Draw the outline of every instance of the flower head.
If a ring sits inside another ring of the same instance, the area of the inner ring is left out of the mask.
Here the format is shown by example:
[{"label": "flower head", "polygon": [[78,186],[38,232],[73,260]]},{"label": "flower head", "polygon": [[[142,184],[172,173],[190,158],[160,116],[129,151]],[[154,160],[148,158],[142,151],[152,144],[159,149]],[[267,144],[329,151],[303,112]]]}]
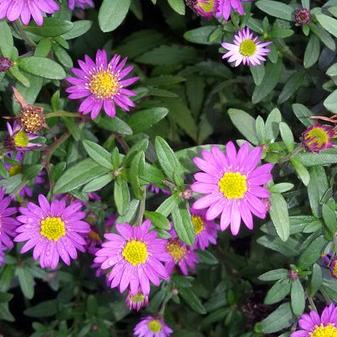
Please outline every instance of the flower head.
[{"label": "flower head", "polygon": [[184,275],[188,275],[189,271],[190,270],[194,272],[198,261],[198,257],[191,247],[188,246],[183,242],[179,239],[174,229],[170,229],[171,238],[167,240],[166,245],[166,250],[170,257],[170,260],[166,264],[166,268],[170,275],[172,274],[176,266],[179,266],[179,268]]},{"label": "flower head", "polygon": [[33,248],[33,255],[34,259],[39,261],[41,268],[47,268],[56,269],[60,258],[62,259],[65,264],[70,265],[72,259],[76,259],[78,255],[77,250],[84,252],[86,243],[84,236],[88,234],[90,230],[90,226],[83,220],[85,213],[81,211],[82,204],[78,202],[73,202],[67,205],[64,200],[54,200],[49,203],[44,195],[40,194],[38,198],[39,205],[29,202],[26,207],[20,207],[20,211],[21,215],[16,218],[22,223],[17,229],[18,234],[15,238],[15,242],[26,242],[22,248],[20,253],[25,253]]},{"label": "flower head", "polygon": [[173,332],[171,328],[167,325],[166,324],[162,318],[153,316],[148,316],[144,318],[135,326],[134,331],[134,335],[137,337],[166,337],[170,336]]},{"label": "flower head", "polygon": [[198,209],[190,209],[195,233],[195,239],[194,248],[204,250],[211,244],[215,245],[217,240],[217,236],[218,226],[215,222],[207,220],[205,216],[206,212],[205,210],[196,210]]},{"label": "flower head", "polygon": [[328,125],[318,124],[311,126],[303,133],[302,138],[302,142],[306,149],[311,152],[319,152],[326,149],[333,147],[333,139],[336,135],[333,127]]},{"label": "flower head", "polygon": [[9,70],[12,66],[13,65],[12,61],[8,58],[0,56],[0,72],[5,72]]},{"label": "flower head", "polygon": [[186,4],[198,15],[206,18],[210,18],[213,16],[216,6],[216,4],[217,0],[186,0]]},{"label": "flower head", "polygon": [[233,11],[237,12],[240,15],[244,15],[243,1],[241,0],[217,0],[215,15],[218,19],[223,19],[227,21],[230,17]]},{"label": "flower head", "polygon": [[77,8],[85,9],[90,7],[94,7],[94,5],[93,0],[68,0],[68,6],[70,10],[74,10],[75,6]]},{"label": "flower head", "polygon": [[43,16],[46,14],[51,14],[59,10],[59,4],[54,0],[0,0],[0,20],[5,18],[9,21],[14,21],[20,18],[24,25],[28,25],[32,17],[35,22],[39,25],[43,25]]},{"label": "flower head", "polygon": [[206,194],[193,203],[193,208],[198,209],[207,209],[205,216],[207,220],[212,220],[221,215],[220,222],[221,230],[225,230],[229,225],[233,235],[237,235],[240,229],[241,219],[249,229],[253,228],[253,214],[260,218],[265,218],[267,211],[267,204],[263,200],[269,198],[269,192],[264,186],[272,179],[271,170],[273,166],[272,164],[259,165],[262,154],[262,147],[256,147],[250,151],[250,146],[247,142],[243,144],[237,153],[233,143],[229,142],[226,146],[226,155],[218,147],[213,146],[210,151],[206,150],[202,151],[202,158],[198,157],[194,158],[194,162],[197,167],[203,171],[194,175],[195,181],[191,187],[194,192]]},{"label": "flower head", "polygon": [[311,21],[311,17],[310,10],[306,8],[299,8],[295,10],[294,17],[295,23],[297,26],[301,26],[307,24]]},{"label": "flower head", "polygon": [[315,311],[311,311],[310,313],[302,315],[299,320],[298,323],[300,329],[292,333],[289,337],[337,337],[337,307],[333,304],[325,307],[321,315],[321,316]]},{"label": "flower head", "polygon": [[228,51],[223,55],[222,59],[228,59],[228,62],[234,63],[235,67],[239,66],[242,63],[249,66],[254,66],[262,64],[265,60],[270,51],[268,47],[272,42],[261,42],[258,37],[251,32],[249,28],[244,28],[237,33],[234,37],[233,43],[222,43],[222,47]]},{"label": "flower head", "polygon": [[122,59],[119,55],[115,54],[110,62],[107,61],[107,55],[105,50],[97,50],[95,63],[89,56],[85,55],[85,61],[78,60],[80,68],[73,68],[71,70],[75,77],[68,77],[67,80],[71,85],[67,90],[70,99],[84,99],[79,108],[79,112],[83,114],[90,114],[92,119],[96,119],[102,108],[109,117],[114,117],[116,113],[116,105],[126,112],[136,105],[128,98],[136,95],[135,92],[125,88],[138,81],[138,77],[124,78],[133,70],[133,66],[126,66],[127,58]]},{"label": "flower head", "polygon": [[5,249],[0,242],[0,267],[4,264],[5,260]]},{"label": "flower head", "polygon": [[151,221],[145,221],[141,226],[132,226],[128,224],[116,224],[117,234],[109,233],[105,234],[106,241],[102,244],[102,248],[96,254],[95,262],[100,263],[102,269],[111,269],[108,275],[108,280],[112,289],[119,286],[120,292],[124,292],[128,288],[133,293],[137,293],[140,289],[144,295],[148,295],[150,291],[150,282],[158,287],[161,279],[168,279],[168,274],[162,262],[168,261],[169,257],[165,250],[165,241],[158,238],[157,233],[150,230],[151,225]]},{"label": "flower head", "polygon": [[25,131],[29,133],[36,133],[47,127],[46,121],[45,120],[45,116],[42,107],[30,105],[25,105],[27,106],[23,107],[18,118],[19,122],[23,129]]},{"label": "flower head", "polygon": [[133,293],[129,291],[129,293],[127,297],[126,302],[130,310],[134,310],[138,311],[143,307],[147,306],[149,302],[149,297],[150,296],[146,295],[140,291],[138,291],[135,293]]}]

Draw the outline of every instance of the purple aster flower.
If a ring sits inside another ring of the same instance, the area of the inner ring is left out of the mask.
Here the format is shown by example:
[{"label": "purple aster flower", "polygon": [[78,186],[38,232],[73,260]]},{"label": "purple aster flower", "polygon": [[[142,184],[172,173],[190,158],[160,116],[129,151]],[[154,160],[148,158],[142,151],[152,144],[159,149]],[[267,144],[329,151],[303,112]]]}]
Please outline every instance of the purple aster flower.
[{"label": "purple aster flower", "polygon": [[85,9],[90,7],[94,7],[94,4],[92,0],[68,0],[68,6],[70,10],[74,10],[75,6],[77,8]]},{"label": "purple aster flower", "polygon": [[139,290],[135,293],[133,293],[129,291],[129,293],[126,299],[126,303],[128,306],[130,310],[134,310],[138,311],[142,308],[148,305],[149,301],[149,297],[150,296],[146,295]]},{"label": "purple aster flower", "polygon": [[9,149],[23,152],[25,151],[29,151],[38,148],[42,146],[42,144],[32,143],[31,141],[37,138],[39,136],[28,133],[22,129],[22,127],[16,122],[15,121],[12,128],[11,124],[7,122],[7,124],[8,136],[6,140],[6,144]]},{"label": "purple aster flower", "polygon": [[59,6],[56,0],[52,0],[0,0],[0,20],[5,18],[10,21],[14,21],[20,18],[24,25],[28,25],[32,17],[35,22],[39,25],[43,25],[43,18],[45,14],[51,14],[59,10]]},{"label": "purple aster flower", "polygon": [[262,64],[266,59],[266,55],[270,54],[270,50],[268,47],[272,42],[261,42],[258,37],[251,32],[249,28],[244,28],[237,33],[234,37],[233,43],[222,43],[222,47],[228,51],[222,56],[223,59],[227,58],[229,63],[233,63],[235,67],[239,66],[242,63],[249,66],[256,66]]},{"label": "purple aster flower", "polygon": [[173,331],[164,321],[161,317],[153,316],[148,316],[144,318],[143,318],[135,327],[133,332],[136,337],[166,337],[170,336],[173,332]]},{"label": "purple aster flower", "polygon": [[117,218],[116,214],[111,214],[106,218],[105,223],[105,228],[107,229],[111,229],[111,228],[116,222]]},{"label": "purple aster flower", "polygon": [[170,256],[170,260],[165,264],[167,270],[169,274],[172,274],[176,266],[178,266],[183,275],[187,276],[190,269],[193,273],[195,271],[198,260],[198,258],[196,254],[191,247],[188,246],[183,242],[179,239],[174,229],[170,229],[171,238],[167,240],[166,245],[166,250]]},{"label": "purple aster flower", "polygon": [[22,248],[20,253],[25,253],[33,248],[33,255],[34,259],[39,261],[41,268],[47,268],[56,269],[60,258],[62,259],[65,264],[70,265],[72,259],[76,259],[78,255],[77,250],[84,252],[86,243],[84,236],[90,232],[90,226],[82,220],[86,215],[81,210],[82,205],[78,202],[73,202],[67,205],[64,200],[55,200],[49,203],[45,196],[41,194],[38,196],[39,205],[29,202],[26,207],[19,207],[21,215],[16,218],[22,223],[16,230],[18,234],[15,238],[15,242],[26,242]]},{"label": "purple aster flower", "polygon": [[123,111],[128,111],[136,105],[133,102],[129,97],[136,96],[135,92],[126,88],[138,81],[139,77],[124,78],[133,71],[133,66],[126,66],[127,58],[122,59],[120,55],[115,54],[110,62],[108,63],[106,50],[97,50],[95,63],[89,56],[85,55],[85,61],[78,60],[80,68],[73,68],[71,70],[75,77],[68,77],[67,80],[71,85],[67,90],[69,94],[69,99],[83,99],[78,111],[82,114],[90,114],[92,119],[96,118],[102,109],[104,110],[107,115],[113,118],[116,113],[116,105],[120,107]]},{"label": "purple aster flower", "polygon": [[250,146],[246,141],[241,147],[237,154],[234,143],[230,142],[226,144],[226,155],[217,146],[213,146],[210,152],[206,150],[202,151],[202,158],[194,157],[194,164],[204,172],[195,173],[194,177],[196,181],[191,187],[194,192],[205,194],[193,204],[193,208],[198,209],[208,209],[205,216],[207,220],[212,220],[221,215],[220,222],[220,226],[223,231],[229,226],[233,235],[237,235],[240,229],[241,219],[249,229],[253,229],[253,214],[262,219],[266,216],[268,204],[264,199],[269,199],[269,191],[264,187],[272,178],[271,171],[273,164],[266,164],[259,166],[262,154],[262,147],[257,147],[250,150]]},{"label": "purple aster flower", "polygon": [[191,208],[190,211],[192,218],[192,222],[194,226],[194,230],[196,235],[195,238],[194,248],[204,250],[211,244],[215,245],[217,241],[217,237],[218,225],[213,221],[208,221],[205,216],[206,212],[205,210],[199,210]]},{"label": "purple aster flower", "polygon": [[219,0],[186,0],[186,4],[198,15],[204,17],[208,19],[212,17],[214,13],[216,6],[216,2]]},{"label": "purple aster flower", "polygon": [[165,250],[165,240],[158,238],[157,233],[150,230],[151,226],[151,222],[147,220],[141,226],[132,226],[128,224],[116,224],[117,234],[109,233],[105,234],[106,241],[102,245],[103,248],[96,253],[95,263],[100,263],[102,269],[111,269],[108,275],[108,280],[111,288],[119,287],[120,293],[124,292],[128,287],[133,294],[140,290],[143,294],[148,295],[150,291],[150,282],[159,287],[161,278],[167,280],[169,276],[162,262],[168,261],[169,257]]},{"label": "purple aster flower", "polygon": [[9,70],[13,65],[13,62],[8,58],[0,56],[0,72],[5,72]]},{"label": "purple aster flower", "polygon": [[12,239],[15,235],[15,231],[19,223],[12,217],[18,210],[14,207],[9,207],[12,200],[10,196],[5,196],[5,192],[4,189],[0,188],[0,244],[3,249],[11,249],[14,245]]},{"label": "purple aster flower", "polygon": [[312,311],[308,314],[304,314],[299,318],[298,324],[300,329],[292,333],[291,333],[290,337],[321,337],[325,336],[333,337],[337,336],[337,307],[333,304],[329,304],[331,305],[325,307],[321,315],[321,317],[316,311]]},{"label": "purple aster flower", "polygon": [[323,125],[318,123],[314,125],[309,127],[305,131],[302,135],[302,142],[307,151],[314,152],[319,152],[333,147],[333,139],[336,135],[334,127],[327,125]]},{"label": "purple aster flower", "polygon": [[237,12],[240,15],[244,15],[244,11],[243,2],[245,1],[239,0],[217,0],[217,2],[215,12],[215,16],[219,19],[223,19],[227,21],[230,17],[233,11]]},{"label": "purple aster flower", "polygon": [[155,194],[159,194],[162,193],[166,195],[170,195],[171,193],[170,191],[166,189],[162,189],[157,186],[153,184],[148,184],[147,187],[148,191]]},{"label": "purple aster flower", "polygon": [[5,249],[0,242],[0,267],[4,264],[5,260]]}]

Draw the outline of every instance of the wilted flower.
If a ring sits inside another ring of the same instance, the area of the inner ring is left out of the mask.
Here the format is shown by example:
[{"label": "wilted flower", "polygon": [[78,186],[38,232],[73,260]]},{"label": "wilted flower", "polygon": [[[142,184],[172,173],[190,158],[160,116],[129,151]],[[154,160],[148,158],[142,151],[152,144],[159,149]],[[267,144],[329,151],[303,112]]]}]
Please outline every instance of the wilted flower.
[{"label": "wilted flower", "polygon": [[39,25],[43,25],[43,16],[46,14],[51,14],[59,10],[59,6],[56,0],[52,0],[0,0],[0,20],[5,18],[10,21],[14,21],[20,18],[23,24],[28,25],[32,17],[35,22]]},{"label": "wilted flower", "polygon": [[167,325],[166,324],[162,318],[153,316],[148,316],[144,318],[135,326],[134,331],[134,335],[138,337],[166,337],[170,336],[173,332],[173,330]]},{"label": "wilted flower", "polygon": [[244,28],[237,33],[234,37],[233,43],[222,43],[222,47],[228,51],[221,57],[224,59],[228,59],[228,62],[233,63],[237,67],[242,63],[249,66],[254,66],[262,64],[266,59],[266,55],[268,55],[270,51],[268,47],[272,42],[261,42],[258,37],[251,32],[249,28]]},{"label": "wilted flower", "polygon": [[217,0],[186,0],[186,4],[198,15],[206,18],[210,18],[213,16],[215,9]]},{"label": "wilted flower", "polygon": [[83,114],[90,114],[92,119],[96,119],[102,108],[109,117],[114,117],[116,113],[116,105],[126,112],[136,105],[128,98],[137,94],[135,92],[125,88],[138,81],[138,77],[124,78],[133,70],[133,66],[126,66],[127,58],[122,59],[119,55],[115,54],[109,64],[107,60],[107,55],[105,50],[98,50],[96,56],[96,63],[89,56],[85,55],[85,61],[78,60],[80,68],[73,68],[71,70],[75,77],[68,77],[67,80],[71,85],[67,90],[69,94],[69,99],[84,99],[79,108],[79,112]]},{"label": "wilted flower", "polygon": [[94,5],[93,0],[68,0],[68,6],[70,10],[74,10],[75,6],[77,8],[85,9],[89,7],[94,7]]},{"label": "wilted flower", "polygon": [[298,323],[300,330],[291,333],[290,337],[333,337],[337,336],[337,307],[333,304],[329,304],[331,305],[325,307],[320,317],[316,311],[312,311],[308,314],[303,314],[299,319]]},{"label": "wilted flower", "polygon": [[269,191],[264,187],[272,178],[271,171],[273,164],[266,164],[259,166],[262,154],[262,147],[257,147],[251,150],[249,145],[246,141],[237,153],[233,143],[229,142],[226,146],[226,155],[218,147],[213,146],[210,151],[206,150],[202,151],[202,158],[194,157],[194,164],[204,172],[195,173],[194,177],[196,181],[191,187],[194,192],[205,194],[205,195],[192,204],[194,209],[207,209],[206,216],[206,220],[213,220],[221,214],[220,222],[221,230],[225,230],[229,225],[233,235],[237,235],[239,231],[242,219],[248,229],[253,229],[253,214],[260,218],[265,218],[267,211],[267,205],[263,200],[269,198]]},{"label": "wilted flower", "polygon": [[237,12],[240,15],[244,15],[243,1],[241,0],[217,0],[215,16],[219,19],[223,19],[227,21],[230,17],[233,11]]},{"label": "wilted flower", "polygon": [[0,72],[5,72],[9,70],[12,66],[12,61],[9,59],[5,57],[0,56]]},{"label": "wilted flower", "polygon": [[129,293],[127,297],[126,302],[130,310],[134,310],[138,311],[143,307],[147,306],[149,301],[149,297],[150,296],[146,295],[140,291],[138,291],[135,293],[133,293],[129,291]]},{"label": "wilted flower", "polygon": [[335,131],[332,126],[319,124],[316,124],[306,129],[302,136],[302,142],[306,149],[311,152],[319,152],[327,149],[333,147],[333,139],[335,136]]},{"label": "wilted flower", "polygon": [[297,26],[301,26],[307,24],[311,21],[311,17],[310,10],[305,8],[299,8],[295,10],[294,16],[295,22]]},{"label": "wilted flower", "polygon": [[45,121],[45,116],[42,107],[30,105],[25,105],[27,106],[23,107],[18,118],[19,122],[24,130],[29,133],[36,133],[47,127],[47,125]]},{"label": "wilted flower", "polygon": [[150,230],[151,226],[151,221],[145,221],[141,226],[132,226],[128,224],[116,224],[117,234],[109,233],[105,234],[106,241],[102,243],[102,247],[96,254],[95,263],[100,263],[102,270],[112,268],[108,275],[108,280],[112,289],[119,286],[120,292],[124,292],[129,286],[131,292],[135,293],[141,290],[143,294],[148,295],[150,292],[150,282],[158,287],[161,279],[168,279],[168,274],[162,262],[168,261],[169,257],[165,250],[165,241],[158,238],[157,233]]},{"label": "wilted flower", "polygon": [[22,223],[17,229],[18,234],[15,238],[15,242],[26,242],[22,248],[20,253],[25,253],[33,248],[33,255],[34,259],[39,260],[41,268],[47,268],[56,269],[60,258],[62,259],[65,264],[70,265],[72,259],[76,259],[78,255],[77,250],[84,252],[86,243],[84,236],[88,234],[90,230],[90,226],[83,220],[85,213],[81,211],[82,204],[78,202],[73,202],[67,206],[64,200],[53,200],[50,204],[44,195],[40,194],[38,198],[39,205],[29,202],[26,207],[20,207],[20,211],[21,215],[16,218]]}]

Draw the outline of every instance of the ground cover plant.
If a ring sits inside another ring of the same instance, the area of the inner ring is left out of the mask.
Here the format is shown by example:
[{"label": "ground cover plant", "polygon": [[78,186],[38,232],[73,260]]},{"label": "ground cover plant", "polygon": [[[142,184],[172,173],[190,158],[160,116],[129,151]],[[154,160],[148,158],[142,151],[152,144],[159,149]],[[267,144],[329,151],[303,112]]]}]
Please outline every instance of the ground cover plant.
[{"label": "ground cover plant", "polygon": [[169,337],[274,337],[337,337],[337,231],[336,178],[337,150],[335,146],[337,118],[337,1],[301,0],[103,0],[0,0],[0,104],[1,108],[0,205],[0,336],[11,337]]}]

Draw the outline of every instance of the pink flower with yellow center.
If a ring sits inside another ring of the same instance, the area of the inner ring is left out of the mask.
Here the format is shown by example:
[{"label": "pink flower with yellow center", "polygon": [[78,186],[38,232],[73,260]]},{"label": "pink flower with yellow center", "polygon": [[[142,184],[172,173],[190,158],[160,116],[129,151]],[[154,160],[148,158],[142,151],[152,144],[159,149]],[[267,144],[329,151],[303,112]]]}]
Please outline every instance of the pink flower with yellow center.
[{"label": "pink flower with yellow center", "polygon": [[101,270],[110,269],[107,276],[111,288],[119,287],[120,292],[124,292],[128,287],[133,295],[140,291],[145,295],[150,294],[150,283],[159,286],[162,279],[166,280],[169,276],[163,264],[170,259],[165,249],[165,240],[158,238],[157,232],[150,230],[151,226],[151,221],[145,221],[141,226],[132,226],[128,224],[116,224],[117,233],[108,233],[104,236],[106,240],[102,245],[102,248],[96,252],[96,257],[94,262],[101,264]]},{"label": "pink flower with yellow center", "polygon": [[213,15],[215,11],[216,5],[217,0],[187,0],[186,2],[189,7],[198,15],[207,18],[211,18]]},{"label": "pink flower with yellow center", "polygon": [[94,4],[93,0],[68,0],[68,6],[70,10],[75,10],[73,9],[78,8],[85,9],[90,7],[94,7]]},{"label": "pink flower with yellow center", "polygon": [[105,50],[97,50],[95,63],[90,57],[85,54],[84,61],[80,60],[78,62],[80,68],[72,68],[71,71],[76,76],[65,79],[72,85],[65,90],[69,93],[69,99],[82,99],[79,109],[80,114],[90,114],[91,118],[95,119],[103,108],[107,115],[113,118],[116,113],[116,105],[120,107],[123,111],[128,111],[135,106],[134,102],[129,98],[137,94],[133,91],[126,88],[138,81],[138,77],[125,78],[133,71],[133,66],[126,66],[127,58],[122,59],[120,55],[114,55],[111,61],[107,61],[107,54]]},{"label": "pink flower with yellow center", "polygon": [[303,133],[302,138],[302,142],[304,146],[308,151],[313,152],[319,152],[333,147],[333,139],[336,135],[334,128],[332,126],[326,125],[317,124],[312,126],[311,126]]},{"label": "pink flower with yellow center", "polygon": [[134,336],[139,337],[166,337],[170,336],[173,332],[173,331],[164,321],[161,317],[152,316],[148,316],[144,318],[135,326],[133,333],[134,331]]},{"label": "pink flower with yellow center", "polygon": [[216,5],[216,9],[215,16],[219,19],[223,19],[227,21],[230,17],[232,13],[232,12],[236,12],[240,15],[244,15],[244,13],[243,0],[216,0],[217,4]]},{"label": "pink flower with yellow center", "polygon": [[226,146],[226,155],[217,146],[213,146],[210,151],[205,150],[201,152],[202,158],[194,157],[194,163],[201,171],[194,175],[195,181],[191,187],[193,191],[204,195],[193,203],[193,208],[200,210],[203,209],[207,210],[205,216],[206,220],[212,220],[220,216],[220,224],[221,230],[225,230],[229,225],[233,235],[237,235],[239,231],[242,220],[248,229],[253,229],[253,215],[263,219],[266,217],[268,203],[264,201],[269,198],[270,193],[264,186],[272,179],[271,170],[274,166],[271,164],[260,165],[262,153],[262,148],[258,147],[251,149],[247,142],[243,144],[238,152],[237,152],[233,143],[229,142]]},{"label": "pink flower with yellow center", "polygon": [[149,301],[149,297],[150,296],[146,295],[139,290],[135,293],[129,292],[129,293],[126,299],[126,302],[130,310],[134,310],[138,311],[142,308],[148,305]]},{"label": "pink flower with yellow center", "polygon": [[292,333],[291,333],[290,337],[337,337],[337,307],[333,304],[329,304],[331,305],[325,307],[321,315],[321,317],[316,311],[312,311],[307,314],[303,314],[299,319],[298,324],[300,329]]}]

